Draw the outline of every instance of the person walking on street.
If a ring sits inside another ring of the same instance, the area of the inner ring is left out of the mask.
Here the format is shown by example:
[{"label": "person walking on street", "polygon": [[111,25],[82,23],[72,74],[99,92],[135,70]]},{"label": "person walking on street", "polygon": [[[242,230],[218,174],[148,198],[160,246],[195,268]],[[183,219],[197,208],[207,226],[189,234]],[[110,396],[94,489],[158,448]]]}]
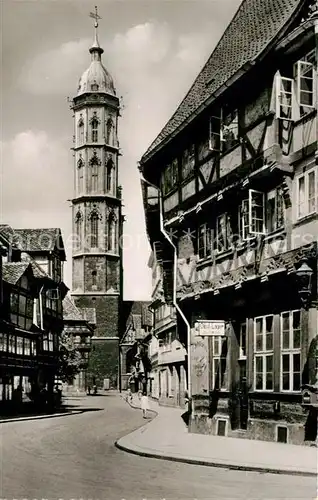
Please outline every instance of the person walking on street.
[{"label": "person walking on street", "polygon": [[146,392],[143,392],[141,398],[141,407],[143,414],[143,418],[147,418],[147,412],[149,409],[149,403],[148,399],[147,394]]}]

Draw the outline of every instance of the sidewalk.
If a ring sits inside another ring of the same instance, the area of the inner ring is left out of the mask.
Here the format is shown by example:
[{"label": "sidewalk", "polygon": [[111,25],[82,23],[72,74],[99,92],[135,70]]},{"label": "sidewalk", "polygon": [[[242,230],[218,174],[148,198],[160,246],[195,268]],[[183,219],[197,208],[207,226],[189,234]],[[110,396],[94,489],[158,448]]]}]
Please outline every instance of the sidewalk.
[{"label": "sidewalk", "polygon": [[[240,470],[308,476],[317,476],[317,448],[304,446],[288,445],[279,443],[196,434],[189,433],[181,417],[184,410],[173,408],[162,407],[150,400],[150,408],[159,414],[154,419],[135,431],[120,439],[115,443],[118,448],[128,452],[146,457],[156,458],[194,464]],[[134,408],[139,407],[139,399],[135,398],[131,406]]]}]

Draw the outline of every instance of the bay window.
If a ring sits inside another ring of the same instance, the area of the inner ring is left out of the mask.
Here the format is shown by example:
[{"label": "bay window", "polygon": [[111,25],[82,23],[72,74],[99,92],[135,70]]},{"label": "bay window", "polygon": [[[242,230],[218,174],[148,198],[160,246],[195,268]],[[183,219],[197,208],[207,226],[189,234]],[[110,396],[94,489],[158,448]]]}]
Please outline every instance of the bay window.
[{"label": "bay window", "polygon": [[318,201],[318,170],[316,166],[303,174],[297,177],[297,219],[301,219],[301,218],[314,213],[317,211]]},{"label": "bay window", "polygon": [[259,317],[254,319],[254,389],[260,391],[268,391],[273,390],[273,316],[272,314],[267,316]]},{"label": "bay window", "polygon": [[281,331],[281,379],[280,383],[282,391],[300,391],[301,381],[301,337],[300,314],[299,310],[283,312],[280,317]]}]

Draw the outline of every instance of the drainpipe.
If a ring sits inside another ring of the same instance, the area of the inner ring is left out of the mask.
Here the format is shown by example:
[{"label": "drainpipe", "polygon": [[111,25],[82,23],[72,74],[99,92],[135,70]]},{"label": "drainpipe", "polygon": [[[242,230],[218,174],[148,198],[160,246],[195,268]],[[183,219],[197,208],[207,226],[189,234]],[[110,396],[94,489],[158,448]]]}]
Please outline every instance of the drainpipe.
[{"label": "drainpipe", "polygon": [[[316,2],[316,12],[314,15],[314,32],[316,52],[316,98],[317,100],[318,91],[317,86],[318,88],[318,2]],[[318,139],[318,117],[316,114],[316,136]],[[315,159],[317,165],[318,163],[318,146],[315,153]]]},{"label": "drainpipe", "polygon": [[183,320],[186,326],[187,332],[187,358],[188,380],[187,388],[188,392],[189,406],[188,406],[191,413],[192,407],[192,393],[191,374],[190,367],[191,369],[190,360],[191,336],[191,330],[190,325],[186,317],[177,302],[176,295],[177,273],[177,250],[169,235],[166,231],[164,227],[162,195],[160,189],[155,185],[146,180],[140,169],[141,175],[141,180],[150,186],[154,188],[158,192],[159,200],[160,229],[162,233],[173,249],[174,255],[173,283],[173,304]]},{"label": "drainpipe", "polygon": [[43,307],[42,292],[44,288],[44,285],[43,285],[40,290],[39,295],[40,314],[40,327],[42,331],[43,329]]}]

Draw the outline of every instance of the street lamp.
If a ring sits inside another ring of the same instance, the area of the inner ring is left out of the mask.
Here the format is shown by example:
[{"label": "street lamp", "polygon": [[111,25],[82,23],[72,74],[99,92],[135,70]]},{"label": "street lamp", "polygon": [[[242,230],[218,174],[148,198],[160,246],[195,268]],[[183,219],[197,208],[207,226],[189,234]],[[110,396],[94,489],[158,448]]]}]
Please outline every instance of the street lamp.
[{"label": "street lamp", "polygon": [[304,260],[300,267],[295,271],[295,275],[298,286],[298,292],[302,303],[305,309],[308,305],[309,299],[311,294],[311,290],[313,271],[309,266]]}]

